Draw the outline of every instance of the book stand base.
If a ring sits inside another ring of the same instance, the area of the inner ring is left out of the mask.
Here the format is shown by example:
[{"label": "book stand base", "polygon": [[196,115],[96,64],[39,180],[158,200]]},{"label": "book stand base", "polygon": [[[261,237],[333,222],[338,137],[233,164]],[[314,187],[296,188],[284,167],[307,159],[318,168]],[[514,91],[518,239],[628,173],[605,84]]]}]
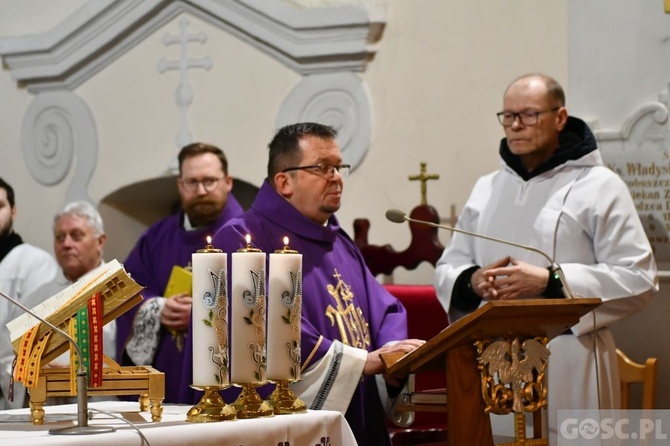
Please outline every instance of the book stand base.
[{"label": "book stand base", "polygon": [[[165,394],[165,379],[164,374],[150,366],[121,366],[105,355],[104,361],[106,366],[103,370],[103,387],[88,387],[88,396],[123,395],[139,395],[140,411],[146,411],[150,410],[153,422],[161,422],[163,409],[162,404]],[[31,420],[34,425],[40,425],[44,423],[45,412],[44,408],[47,397],[71,397],[76,396],[70,392],[70,367],[47,367],[40,370],[40,376],[36,387],[30,390],[30,404]]]}]

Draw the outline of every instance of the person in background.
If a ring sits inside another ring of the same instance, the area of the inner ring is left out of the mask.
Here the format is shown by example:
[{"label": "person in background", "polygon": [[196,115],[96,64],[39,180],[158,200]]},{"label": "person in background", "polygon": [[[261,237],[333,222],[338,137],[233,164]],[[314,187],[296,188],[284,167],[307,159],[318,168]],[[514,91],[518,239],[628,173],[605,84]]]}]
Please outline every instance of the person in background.
[{"label": "person in background", "polygon": [[[102,219],[95,206],[86,201],[76,201],[67,204],[56,213],[53,220],[54,252],[60,269],[55,278],[28,295],[24,303],[28,308],[33,308],[68,287],[88,273],[95,274],[99,267],[104,266],[103,252],[107,239]],[[113,359],[115,358],[116,334],[116,324],[114,320],[103,326],[103,346],[104,354]],[[51,367],[69,367],[69,354],[65,353],[48,365]],[[12,309],[11,319],[17,317],[22,313],[20,309]],[[50,404],[71,402],[67,399],[50,400]],[[16,388],[19,384],[15,382],[15,397],[19,397]]]},{"label": "person in background", "polygon": [[[555,444],[558,409],[618,409],[620,404],[619,373],[614,341],[608,326],[648,306],[657,288],[654,257],[626,184],[603,164],[594,136],[584,121],[568,115],[563,88],[553,79],[543,74],[530,74],[514,80],[503,94],[503,110],[497,115],[506,137],[501,142],[499,152],[504,164],[501,169],[478,179],[456,226],[461,229],[535,247],[545,252],[559,264],[575,296],[600,297],[604,302],[595,311],[583,316],[578,324],[549,343],[548,380],[548,420],[550,444]],[[548,299],[564,297],[561,281],[550,270],[546,259],[537,253],[455,233],[437,264],[434,283],[439,298],[453,322],[490,300],[506,300],[544,297]]]},{"label": "person in background", "polygon": [[117,357],[122,365],[150,365],[165,373],[165,403],[192,403],[194,393],[190,387],[191,361],[184,356],[184,346],[189,342],[187,332],[191,315],[191,292],[165,296],[166,287],[174,266],[189,267],[192,253],[205,246],[207,235],[213,236],[220,227],[230,219],[242,214],[243,210],[239,203],[231,194],[233,179],[228,170],[228,163],[224,153],[217,146],[201,143],[194,143],[183,147],[178,156],[179,172],[177,184],[182,210],[154,224],[142,235],[124,263],[125,268],[136,282],[146,288],[143,292],[144,302],[117,319]]},{"label": "person in background", "polygon": [[[44,285],[27,297],[25,305],[31,308],[36,306],[69,286],[88,273],[104,265],[103,252],[107,239],[102,219],[95,206],[86,201],[76,201],[67,204],[56,213],[53,220],[54,248],[54,253],[60,269],[54,280]],[[105,325],[104,353],[111,358],[115,359],[116,333],[115,322],[113,321]],[[68,366],[59,359],[51,366]]]},{"label": "person in background", "polygon": [[280,128],[269,145],[268,174],[250,210],[241,217],[231,220],[215,236],[213,245],[229,253],[245,246],[245,234],[251,234],[253,246],[269,254],[282,247],[283,237],[288,235],[291,247],[302,254],[302,294],[301,343],[302,379],[291,387],[310,409],[337,410],[344,414],[360,445],[389,444],[383,407],[387,394],[398,395],[402,386],[402,377],[385,375],[379,354],[395,352],[406,353],[423,344],[423,340],[407,339],[407,316],[403,305],[379,284],[366,267],[363,257],[353,241],[341,228],[335,214],[340,207],[344,181],[350,166],[343,163],[334,128],[314,123],[300,123]]},{"label": "person in background", "polygon": [[[18,233],[14,231],[13,224],[17,214],[14,189],[0,177],[0,291],[23,303],[26,297],[42,285],[52,280],[56,274],[58,267],[52,256],[43,250],[24,242]],[[5,324],[10,321],[10,310],[16,307],[5,299],[0,298],[0,392],[2,396],[0,400],[0,409],[22,407],[23,400],[9,401],[9,387],[14,355],[9,333]]]}]

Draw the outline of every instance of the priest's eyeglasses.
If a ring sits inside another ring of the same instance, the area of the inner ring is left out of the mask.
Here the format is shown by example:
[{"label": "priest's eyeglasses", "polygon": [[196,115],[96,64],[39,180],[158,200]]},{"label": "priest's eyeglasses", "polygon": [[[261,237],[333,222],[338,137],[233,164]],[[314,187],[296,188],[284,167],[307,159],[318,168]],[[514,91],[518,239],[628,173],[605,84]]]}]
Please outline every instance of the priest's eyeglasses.
[{"label": "priest's eyeglasses", "polygon": [[515,112],[505,111],[497,113],[498,120],[503,127],[511,127],[518,117],[520,123],[525,126],[532,126],[538,124],[539,115],[545,113],[558,111],[560,107],[555,107],[550,109],[538,111],[531,110],[527,110],[520,112]]},{"label": "priest's eyeglasses", "polygon": [[201,180],[192,178],[179,180],[188,192],[193,192],[197,191],[199,185],[202,184],[206,192],[212,192],[223,178],[211,177],[207,177]]},{"label": "priest's eyeglasses", "polygon": [[351,166],[348,164],[334,165],[322,163],[323,164],[294,167],[289,168],[282,170],[282,173],[299,170],[304,170],[330,179],[334,177],[335,172],[339,173],[340,177],[345,178],[349,175],[350,170]]}]

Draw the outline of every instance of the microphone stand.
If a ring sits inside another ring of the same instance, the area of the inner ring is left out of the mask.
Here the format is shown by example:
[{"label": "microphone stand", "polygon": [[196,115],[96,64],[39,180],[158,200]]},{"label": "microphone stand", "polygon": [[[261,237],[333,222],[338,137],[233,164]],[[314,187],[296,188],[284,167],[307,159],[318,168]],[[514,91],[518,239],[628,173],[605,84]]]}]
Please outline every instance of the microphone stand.
[{"label": "microphone stand", "polygon": [[437,224],[432,222],[421,220],[417,220],[409,217],[402,211],[395,209],[389,209],[386,213],[386,217],[390,222],[401,223],[405,221],[422,224],[451,231],[485,239],[496,242],[505,244],[535,252],[541,255],[549,261],[550,265],[550,272],[556,275],[562,286],[562,291],[566,299],[573,299],[574,297],[568,285],[561,268],[550,256],[537,248],[530,246],[488,236],[444,225]]},{"label": "microphone stand", "polygon": [[77,372],[77,426],[48,430],[49,434],[56,435],[85,435],[114,432],[116,428],[105,426],[88,426],[87,387],[87,372],[86,368],[83,364],[83,356],[80,348],[74,339],[62,330],[47,320],[39,316],[21,303],[0,291],[0,295],[10,302],[48,326],[57,332],[71,343],[75,348],[79,358]]}]

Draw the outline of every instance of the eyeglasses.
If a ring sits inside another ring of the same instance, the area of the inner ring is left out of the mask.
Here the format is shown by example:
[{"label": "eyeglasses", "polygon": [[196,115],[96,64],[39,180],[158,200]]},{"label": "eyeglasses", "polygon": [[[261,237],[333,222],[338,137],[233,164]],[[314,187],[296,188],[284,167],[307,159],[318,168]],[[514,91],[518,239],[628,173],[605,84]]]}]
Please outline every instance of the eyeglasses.
[{"label": "eyeglasses", "polygon": [[536,125],[540,114],[557,111],[561,107],[555,107],[550,109],[539,111],[528,110],[520,112],[513,112],[505,111],[497,113],[498,120],[503,127],[511,127],[518,116],[518,118],[520,123],[525,126],[531,126]]},{"label": "eyeglasses", "polygon": [[335,171],[339,173],[340,177],[345,178],[349,175],[349,173],[351,166],[348,164],[334,165],[322,163],[323,164],[294,167],[289,168],[282,170],[282,173],[299,170],[305,170],[324,177],[329,178],[333,178]]},{"label": "eyeglasses", "polygon": [[220,181],[226,177],[219,178],[213,177],[208,177],[201,180],[191,178],[189,179],[181,179],[179,180],[186,190],[190,192],[194,192],[198,190],[198,187],[201,183],[206,192],[210,192],[214,190]]}]

